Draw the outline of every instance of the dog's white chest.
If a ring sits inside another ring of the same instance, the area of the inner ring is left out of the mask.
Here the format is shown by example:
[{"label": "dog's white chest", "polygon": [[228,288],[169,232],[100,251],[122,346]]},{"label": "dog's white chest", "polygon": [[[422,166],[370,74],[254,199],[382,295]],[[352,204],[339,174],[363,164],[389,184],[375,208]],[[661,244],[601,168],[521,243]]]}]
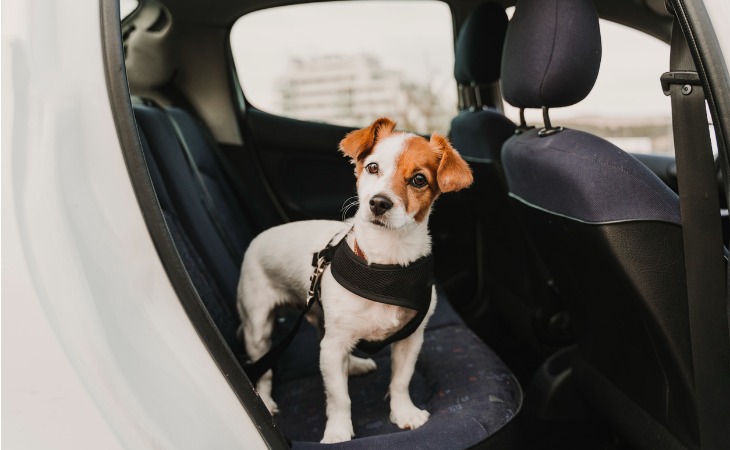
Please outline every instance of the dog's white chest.
[{"label": "dog's white chest", "polygon": [[372,304],[368,306],[365,316],[367,320],[365,323],[364,337],[372,341],[378,341],[383,340],[392,335],[401,328],[416,315],[416,311],[409,309],[392,305],[388,305],[366,300]]},{"label": "dog's white chest", "polygon": [[325,327],[326,333],[342,333],[357,340],[380,341],[390,336],[400,329],[416,315],[416,311],[410,309],[369,300],[352,293],[337,283],[327,270],[322,281],[322,302],[325,313]]}]

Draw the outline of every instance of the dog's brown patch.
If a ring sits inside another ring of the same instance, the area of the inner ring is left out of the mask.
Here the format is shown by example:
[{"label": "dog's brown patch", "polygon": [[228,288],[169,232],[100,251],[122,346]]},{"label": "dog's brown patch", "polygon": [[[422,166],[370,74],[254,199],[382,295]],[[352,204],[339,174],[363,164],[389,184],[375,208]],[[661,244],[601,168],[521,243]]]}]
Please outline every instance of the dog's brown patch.
[{"label": "dog's brown patch", "polygon": [[362,161],[371,153],[377,142],[393,134],[396,124],[395,122],[387,118],[379,118],[368,127],[348,133],[340,143],[339,147],[341,152],[350,158],[355,165],[355,174],[359,177],[363,169]]},{"label": "dog's brown patch", "polygon": [[[403,150],[396,163],[396,171],[393,177],[392,186],[393,192],[403,201],[405,209],[409,214],[413,214],[416,221],[420,222],[426,218],[430,210],[431,205],[440,193],[455,191],[468,187],[474,180],[470,169],[466,163],[454,149],[446,138],[437,134],[433,134],[430,141],[418,136],[414,136],[405,140]],[[423,175],[427,181],[427,185],[422,187],[413,186],[412,179],[419,174]]]},{"label": "dog's brown patch", "polygon": [[[404,148],[396,163],[396,171],[393,176],[392,185],[393,192],[401,199],[407,212],[414,215],[414,219],[419,222],[427,216],[431,205],[439,193],[437,181],[437,175],[440,158],[439,152],[424,139],[418,136],[414,136],[407,139],[404,143]],[[428,184],[423,187],[412,186],[411,181],[418,173],[426,178]]]}]

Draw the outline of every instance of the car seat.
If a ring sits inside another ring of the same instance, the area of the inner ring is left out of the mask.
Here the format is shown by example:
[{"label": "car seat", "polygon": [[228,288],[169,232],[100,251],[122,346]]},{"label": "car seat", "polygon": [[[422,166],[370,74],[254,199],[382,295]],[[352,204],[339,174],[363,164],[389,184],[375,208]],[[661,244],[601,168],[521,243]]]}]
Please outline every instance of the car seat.
[{"label": "car seat", "polygon": [[572,363],[574,377],[582,393],[631,445],[641,448],[696,448],[698,436],[689,331],[679,200],[676,194],[638,160],[607,141],[591,134],[552,125],[548,108],[571,106],[586,97],[595,83],[601,61],[601,40],[598,16],[591,0],[520,0],[507,32],[502,68],[502,84],[505,100],[519,108],[542,108],[545,121],[544,127],[523,132],[505,143],[502,156],[509,193],[571,311],[578,348]]}]

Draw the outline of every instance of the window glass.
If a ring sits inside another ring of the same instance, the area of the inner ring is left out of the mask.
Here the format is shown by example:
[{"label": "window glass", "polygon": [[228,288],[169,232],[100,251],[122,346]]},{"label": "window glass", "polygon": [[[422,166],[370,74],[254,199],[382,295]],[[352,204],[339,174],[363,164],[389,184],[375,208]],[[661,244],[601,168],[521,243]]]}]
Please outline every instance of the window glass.
[{"label": "window glass", "polygon": [[[669,45],[649,35],[616,23],[601,20],[602,58],[598,79],[591,93],[582,101],[572,106],[550,110],[550,117],[553,124],[581,130],[603,137],[626,151],[636,153],[673,154],[674,150],[671,122],[671,105],[669,97],[664,96],[659,81],[660,75],[669,69]],[[526,111],[527,122],[532,125],[542,126],[542,113],[537,111]],[[514,122],[519,122],[519,110],[505,104],[505,112]]]},{"label": "window glass", "polygon": [[231,33],[231,47],[236,68],[245,97],[253,106],[268,112],[298,119],[358,127],[368,124],[380,116],[388,116],[399,122],[399,128],[426,133],[436,131],[447,132],[450,120],[456,113],[456,85],[453,75],[453,28],[449,6],[439,1],[417,0],[413,1],[359,1],[314,3],[273,8],[244,15],[234,26]]}]

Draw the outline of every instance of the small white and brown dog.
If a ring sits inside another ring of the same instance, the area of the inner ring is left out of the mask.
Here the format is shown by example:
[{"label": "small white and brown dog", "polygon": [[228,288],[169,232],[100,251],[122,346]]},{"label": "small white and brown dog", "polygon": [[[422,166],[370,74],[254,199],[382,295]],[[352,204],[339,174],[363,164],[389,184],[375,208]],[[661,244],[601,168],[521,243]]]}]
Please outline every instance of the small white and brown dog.
[{"label": "small white and brown dog", "polygon": [[[429,141],[417,135],[394,131],[395,122],[381,117],[368,127],[350,133],[340,142],[340,149],[355,165],[358,199],[361,206],[350,223],[320,220],[294,222],[269,229],[255,238],[245,254],[238,291],[238,305],[248,356],[255,361],[269,350],[275,308],[285,304],[303,306],[310,283],[312,254],[324,248],[336,235],[342,236],[350,231],[345,241],[359,255],[365,255],[368,263],[407,265],[431,252],[431,241],[427,225],[433,202],[441,193],[459,190],[469,186],[473,179],[471,170],[445,137],[433,133]],[[391,335],[413,317],[414,310],[368,300],[344,289],[326,269],[321,280],[321,303],[325,320],[325,332],[320,344],[320,365],[327,401],[327,422],[322,443],[347,441],[354,437],[347,376],[369,373],[377,368],[374,360],[354,357],[351,352],[359,340],[381,340]],[[428,314],[415,333],[392,345],[392,376],[389,388],[391,421],[403,429],[416,429],[428,421],[429,413],[416,407],[411,400],[408,388],[423,340],[423,330],[436,305],[436,296],[434,288]],[[270,370],[257,382],[257,391],[272,414],[277,413],[277,406],[271,397],[272,375]],[[315,322],[319,319],[310,311],[309,321]]]}]

